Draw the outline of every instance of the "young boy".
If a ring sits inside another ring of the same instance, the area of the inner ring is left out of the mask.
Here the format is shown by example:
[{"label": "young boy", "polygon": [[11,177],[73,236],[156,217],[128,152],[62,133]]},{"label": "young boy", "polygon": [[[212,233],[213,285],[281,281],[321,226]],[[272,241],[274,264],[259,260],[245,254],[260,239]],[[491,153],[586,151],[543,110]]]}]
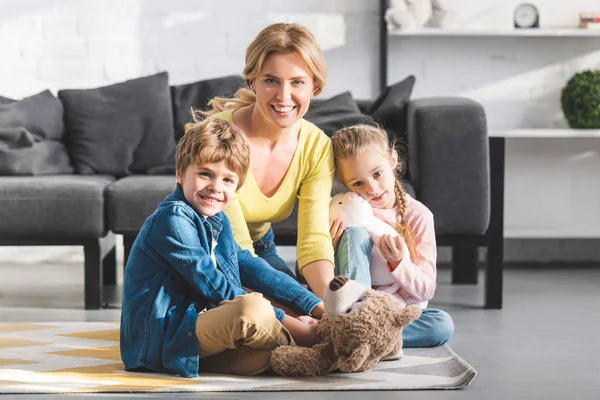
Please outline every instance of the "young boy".
[{"label": "young boy", "polygon": [[176,162],[177,187],[144,223],[132,247],[124,275],[120,341],[121,356],[127,370],[146,370],[178,374],[185,377],[195,377],[199,372],[228,373],[246,375],[258,374],[268,370],[271,350],[280,345],[297,344],[310,347],[316,340],[313,320],[309,317],[299,320],[274,307],[263,295],[299,313],[321,318],[324,309],[321,300],[305,289],[291,277],[270,267],[265,261],[240,248],[234,240],[228,219],[222,212],[232,201],[236,191],[242,184],[249,168],[250,150],[244,134],[231,123],[220,119],[210,119],[191,125],[177,147]]}]

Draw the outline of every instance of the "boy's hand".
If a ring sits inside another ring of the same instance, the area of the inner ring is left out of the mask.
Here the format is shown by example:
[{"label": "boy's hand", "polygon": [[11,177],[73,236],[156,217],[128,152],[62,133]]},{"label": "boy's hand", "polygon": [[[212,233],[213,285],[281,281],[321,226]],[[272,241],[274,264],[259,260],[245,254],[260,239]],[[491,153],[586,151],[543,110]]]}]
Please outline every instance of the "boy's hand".
[{"label": "boy's hand", "polygon": [[399,265],[402,260],[404,256],[404,251],[403,247],[402,238],[398,235],[395,236],[388,234],[381,236],[378,246],[380,251],[382,255],[388,262],[388,271],[391,272]]},{"label": "boy's hand", "polygon": [[302,315],[298,317],[296,318],[307,325],[318,324],[319,321],[312,317],[307,315]]},{"label": "boy's hand", "polygon": [[343,221],[337,218],[333,218],[335,219],[330,220],[330,234],[332,239],[332,243],[334,250],[336,249],[339,241],[342,235],[346,228],[346,227]]}]

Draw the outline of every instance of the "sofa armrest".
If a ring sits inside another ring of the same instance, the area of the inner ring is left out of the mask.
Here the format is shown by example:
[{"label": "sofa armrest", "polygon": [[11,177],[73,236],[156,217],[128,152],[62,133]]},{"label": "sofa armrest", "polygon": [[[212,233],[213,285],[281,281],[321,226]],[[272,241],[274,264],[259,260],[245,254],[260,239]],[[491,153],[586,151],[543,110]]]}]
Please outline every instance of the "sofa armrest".
[{"label": "sofa armrest", "polygon": [[407,117],[407,130],[408,148],[412,179],[417,198],[427,206],[434,214],[436,235],[457,234],[465,235],[486,233],[489,224],[490,203],[489,147],[485,111],[480,104],[470,99],[447,97],[417,99],[410,102]]}]

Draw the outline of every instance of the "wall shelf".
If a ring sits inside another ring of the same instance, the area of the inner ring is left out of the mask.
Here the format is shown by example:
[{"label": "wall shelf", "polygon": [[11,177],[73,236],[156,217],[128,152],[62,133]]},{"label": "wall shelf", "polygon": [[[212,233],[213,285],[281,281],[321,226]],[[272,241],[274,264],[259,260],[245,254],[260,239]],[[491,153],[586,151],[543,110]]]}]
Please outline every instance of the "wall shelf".
[{"label": "wall shelf", "polygon": [[567,128],[563,129],[491,129],[488,133],[488,137],[503,137],[508,139],[513,138],[533,139],[534,138],[545,138],[549,139],[554,138],[600,138],[600,130],[588,129],[572,129]]},{"label": "wall shelf", "polygon": [[452,37],[504,37],[508,36],[525,37],[600,37],[600,29],[563,28],[544,28],[522,29],[513,29],[477,30],[455,29],[431,28],[422,28],[414,31],[388,31],[388,36],[400,36],[417,37],[421,36]]}]

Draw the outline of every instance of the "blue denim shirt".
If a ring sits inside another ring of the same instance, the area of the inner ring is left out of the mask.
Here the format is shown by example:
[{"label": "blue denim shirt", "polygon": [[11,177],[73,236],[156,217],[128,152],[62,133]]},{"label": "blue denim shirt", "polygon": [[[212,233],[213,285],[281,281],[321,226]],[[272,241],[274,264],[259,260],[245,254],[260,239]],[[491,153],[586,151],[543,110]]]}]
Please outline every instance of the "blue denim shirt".
[{"label": "blue denim shirt", "polygon": [[[309,314],[321,300],[305,289],[292,278],[272,268],[263,260],[240,248],[234,240],[229,221],[222,212],[206,219],[201,216],[187,203],[181,190],[177,187],[144,223],[132,247],[124,275],[120,339],[121,356],[126,370],[147,369],[158,372],[174,373],[186,377],[198,376],[199,354],[195,333],[198,313],[205,308],[213,308],[222,302],[246,294],[242,286],[248,287],[301,313]],[[213,263],[210,257],[213,238],[217,243],[214,251],[218,269]],[[282,310],[275,308],[276,317],[281,321],[284,315]]]}]

